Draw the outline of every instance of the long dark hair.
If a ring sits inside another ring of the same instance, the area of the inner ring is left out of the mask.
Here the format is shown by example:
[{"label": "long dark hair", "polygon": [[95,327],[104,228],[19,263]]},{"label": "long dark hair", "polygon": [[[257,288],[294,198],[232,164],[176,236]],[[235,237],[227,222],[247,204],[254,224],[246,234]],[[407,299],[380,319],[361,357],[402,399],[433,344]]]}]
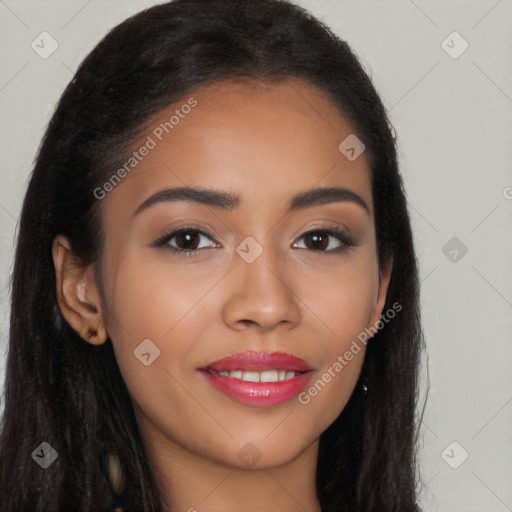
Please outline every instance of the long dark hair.
[{"label": "long dark hair", "polygon": [[[380,267],[393,255],[393,268],[384,312],[398,302],[402,310],[368,342],[363,373],[349,401],[337,420],[321,435],[317,474],[317,493],[324,512],[356,512],[417,511],[416,469],[418,372],[423,339],[420,324],[417,265],[393,130],[374,86],[349,46],[303,9],[282,0],[177,0],[145,10],[114,27],[86,58],[61,97],[41,144],[22,208],[12,281],[12,301],[5,389],[5,406],[0,441],[0,509],[5,512],[101,511],[112,507],[112,499],[103,475],[103,455],[110,450],[117,450],[126,472],[125,510],[153,512],[162,510],[159,492],[139,434],[128,392],[117,365],[110,339],[100,346],[87,343],[65,321],[58,307],[51,247],[56,234],[64,234],[83,265],[98,262],[102,253],[101,204],[92,193],[125,161],[128,148],[150,116],[202,85],[228,79],[247,78],[276,82],[287,77],[300,77],[319,87],[350,121],[370,157],[378,256]],[[32,460],[33,451],[44,441],[56,450],[58,457],[46,470]],[[368,391],[365,398],[363,380]]]}]

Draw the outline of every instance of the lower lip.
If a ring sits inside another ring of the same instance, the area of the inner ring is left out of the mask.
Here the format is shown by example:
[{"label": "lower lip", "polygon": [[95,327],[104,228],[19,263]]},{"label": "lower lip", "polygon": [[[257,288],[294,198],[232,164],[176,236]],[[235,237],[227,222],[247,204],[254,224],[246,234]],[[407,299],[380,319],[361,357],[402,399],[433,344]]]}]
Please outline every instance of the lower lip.
[{"label": "lower lip", "polygon": [[311,372],[307,372],[299,374],[292,378],[284,381],[268,382],[250,382],[231,377],[227,377],[201,370],[201,372],[212,386],[221,391],[233,399],[241,403],[258,406],[268,406],[281,403],[291,399],[298,395],[308,382],[311,376]]}]

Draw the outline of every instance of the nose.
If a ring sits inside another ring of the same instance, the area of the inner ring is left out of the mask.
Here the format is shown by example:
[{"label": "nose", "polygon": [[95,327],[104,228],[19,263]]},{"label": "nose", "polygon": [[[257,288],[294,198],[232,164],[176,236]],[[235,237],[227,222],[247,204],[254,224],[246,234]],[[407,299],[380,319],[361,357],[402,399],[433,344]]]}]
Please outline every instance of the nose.
[{"label": "nose", "polygon": [[279,326],[291,328],[297,325],[300,319],[299,297],[294,293],[292,272],[289,265],[287,269],[285,264],[272,250],[265,248],[261,254],[253,261],[249,263],[237,255],[236,266],[229,274],[229,285],[230,289],[223,310],[224,322],[233,328],[242,329],[252,326],[262,332],[266,332]]}]

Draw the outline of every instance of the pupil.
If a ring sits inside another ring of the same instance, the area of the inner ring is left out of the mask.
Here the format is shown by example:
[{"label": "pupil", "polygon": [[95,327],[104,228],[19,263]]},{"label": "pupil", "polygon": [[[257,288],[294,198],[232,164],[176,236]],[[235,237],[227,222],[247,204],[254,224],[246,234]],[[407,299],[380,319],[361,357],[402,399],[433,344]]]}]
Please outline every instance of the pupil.
[{"label": "pupil", "polygon": [[[179,242],[183,242],[186,247],[184,248],[189,249],[194,249],[195,247],[194,240],[193,241],[194,236],[191,231],[188,231],[178,234],[178,238]],[[194,247],[189,247],[191,242]]]},{"label": "pupil", "polygon": [[326,245],[327,247],[326,241],[326,237],[324,237],[320,234],[312,234],[311,237],[311,239],[315,242],[313,243],[318,242],[318,241],[323,239],[323,243],[320,244],[320,247],[316,246],[315,248],[318,250],[319,249],[325,249]]}]

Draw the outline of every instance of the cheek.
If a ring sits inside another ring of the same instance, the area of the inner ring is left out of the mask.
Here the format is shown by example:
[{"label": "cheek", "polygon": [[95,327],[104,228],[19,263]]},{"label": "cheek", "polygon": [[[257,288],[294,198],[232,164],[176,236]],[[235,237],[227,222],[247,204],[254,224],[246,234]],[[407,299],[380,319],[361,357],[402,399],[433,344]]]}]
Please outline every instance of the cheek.
[{"label": "cheek", "polygon": [[336,353],[327,364],[319,369],[307,387],[298,395],[298,401],[303,410],[303,414],[312,419],[313,425],[312,430],[319,435],[328,428],[344,409],[353,392],[359,376],[364,359],[365,349],[364,345],[357,348],[357,354],[354,348]]},{"label": "cheek", "polygon": [[211,286],[208,281],[195,274],[193,278],[181,268],[174,269],[170,266],[149,265],[145,262],[127,255],[116,262],[115,273],[110,273],[112,277],[108,284],[107,302],[108,310],[106,317],[107,328],[119,366],[123,373],[134,370],[140,371],[141,362],[139,356],[141,342],[147,349],[143,353],[150,352],[149,361],[155,356],[155,365],[162,366],[165,359],[165,368],[171,372],[181,366],[193,349],[199,326],[198,318],[202,312],[203,305],[202,301]]},{"label": "cheek", "polygon": [[325,346],[332,347],[338,344],[338,349],[343,348],[344,343],[354,338],[369,325],[378,294],[378,269],[377,264],[370,251],[365,252],[361,251],[341,260],[338,265],[333,264],[328,270],[316,271],[310,278],[302,282],[297,289],[298,296],[302,298],[316,315],[323,334],[332,341]]},{"label": "cheek", "polygon": [[320,434],[337,418],[350,398],[359,377],[366,350],[367,332],[378,291],[378,266],[370,251],[341,261],[334,272],[317,272],[297,288],[297,296],[302,297],[310,310],[308,323],[317,333],[315,340],[318,358],[317,371],[308,385],[298,397],[299,409],[294,413],[294,418],[310,425],[311,431]]},{"label": "cheek", "polygon": [[[192,424],[204,427],[209,418],[200,399],[191,399],[190,374],[195,369],[197,358],[197,347],[196,342],[208,321],[203,299],[211,286],[208,281],[195,274],[193,280],[182,268],[175,270],[168,263],[165,269],[158,265],[149,266],[143,262],[127,256],[116,264],[116,277],[110,283],[108,329],[118,364],[132,400],[139,422],[143,422],[146,428],[156,427],[157,431],[171,433],[171,437],[181,443],[188,443]],[[198,431],[194,436],[195,442],[206,451],[208,439],[202,440]],[[212,420],[207,429],[208,433],[219,426]],[[181,411],[174,415],[172,411]]]}]

